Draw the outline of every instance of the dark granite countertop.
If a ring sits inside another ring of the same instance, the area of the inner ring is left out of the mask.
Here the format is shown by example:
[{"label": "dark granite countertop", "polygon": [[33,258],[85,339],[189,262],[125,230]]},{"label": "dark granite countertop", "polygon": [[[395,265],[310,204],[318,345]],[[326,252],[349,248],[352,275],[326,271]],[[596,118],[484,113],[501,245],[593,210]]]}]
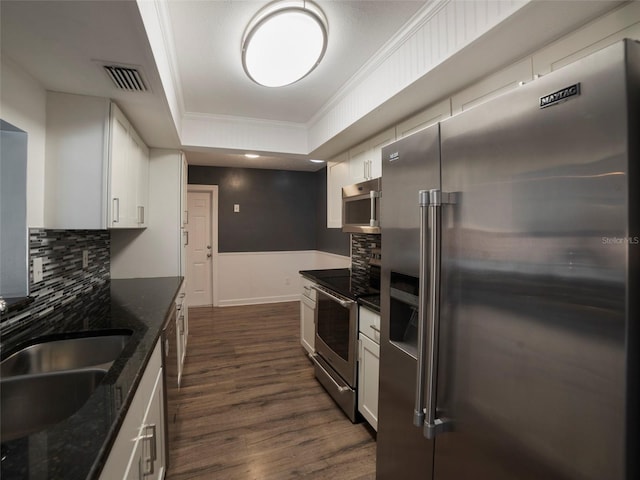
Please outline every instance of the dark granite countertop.
[{"label": "dark granite countertop", "polygon": [[379,289],[372,286],[369,278],[359,276],[346,267],[340,269],[306,270],[298,272],[304,277],[317,283],[322,286],[353,300],[357,300],[359,304],[364,305],[368,308],[380,313],[379,298]]},{"label": "dark granite countertop", "polygon": [[[69,418],[43,431],[2,444],[2,457],[0,477],[4,480],[32,478],[56,480],[81,480],[98,478],[129,407],[146,366],[163,328],[182,281],[182,277],[111,280],[109,305],[104,305],[102,318],[92,318],[88,330],[123,329],[132,331],[131,338],[100,384],[81,408]],[[72,332],[62,330],[46,336],[53,338],[64,338]],[[3,351],[3,358],[12,353]],[[12,351],[20,348],[25,345],[17,345]]]}]

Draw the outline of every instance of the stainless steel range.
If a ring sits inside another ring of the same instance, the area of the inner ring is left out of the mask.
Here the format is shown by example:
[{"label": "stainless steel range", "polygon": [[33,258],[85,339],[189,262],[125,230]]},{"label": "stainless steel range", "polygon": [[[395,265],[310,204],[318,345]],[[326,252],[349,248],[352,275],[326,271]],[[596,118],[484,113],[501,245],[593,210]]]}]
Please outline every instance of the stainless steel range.
[{"label": "stainless steel range", "polygon": [[317,291],[315,346],[317,353],[309,355],[315,366],[316,377],[341,407],[352,422],[356,422],[356,409],[357,405],[356,388],[357,361],[356,357],[357,331],[357,302],[322,287],[315,287]]},{"label": "stainless steel range", "polygon": [[314,364],[316,377],[352,422],[357,422],[357,352],[358,330],[358,297],[376,295],[379,291],[370,285],[370,280],[352,275],[350,269],[333,269],[329,270],[306,271],[301,273],[319,284],[313,287],[317,292],[315,316],[315,344],[316,352],[309,355]]}]

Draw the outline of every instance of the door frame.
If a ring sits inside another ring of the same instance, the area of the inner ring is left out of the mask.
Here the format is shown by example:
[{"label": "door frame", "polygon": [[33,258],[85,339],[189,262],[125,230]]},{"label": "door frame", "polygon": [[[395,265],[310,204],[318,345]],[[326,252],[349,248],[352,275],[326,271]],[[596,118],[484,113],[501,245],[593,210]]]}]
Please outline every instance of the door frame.
[{"label": "door frame", "polygon": [[209,193],[211,201],[210,204],[210,210],[211,216],[210,221],[211,229],[212,259],[211,277],[212,293],[212,302],[214,307],[217,307],[219,302],[218,297],[218,189],[218,185],[187,184],[187,194],[191,192]]}]

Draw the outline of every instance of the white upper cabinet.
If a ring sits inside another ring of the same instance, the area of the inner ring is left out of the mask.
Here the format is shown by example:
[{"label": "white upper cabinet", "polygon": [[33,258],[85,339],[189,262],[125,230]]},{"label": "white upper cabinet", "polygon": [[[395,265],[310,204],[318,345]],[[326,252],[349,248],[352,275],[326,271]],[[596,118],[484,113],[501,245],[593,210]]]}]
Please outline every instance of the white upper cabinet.
[{"label": "white upper cabinet", "polygon": [[428,127],[445,119],[451,116],[451,102],[449,98],[444,100],[413,116],[398,124],[396,127],[397,138],[400,139],[410,135],[418,131]]},{"label": "white upper cabinet", "polygon": [[532,67],[530,58],[526,58],[499,71],[486,77],[473,85],[457,93],[451,97],[452,113],[460,113],[518,87],[521,82],[526,83],[532,80],[533,76]]},{"label": "white upper cabinet", "polygon": [[148,208],[149,184],[149,154],[148,149],[118,107],[112,103],[110,114],[110,177],[109,228],[138,228],[145,227]]},{"label": "white upper cabinet", "polygon": [[348,154],[349,172],[349,179],[347,184],[351,184],[361,182],[369,178],[368,173],[369,163],[371,159],[369,146],[367,142],[365,142],[349,150]]},{"label": "white upper cabinet", "polygon": [[332,159],[327,162],[327,228],[342,228],[342,187],[355,182],[351,181],[348,153],[346,152]]},{"label": "white upper cabinet", "polygon": [[640,2],[629,2],[618,8],[554,42],[546,46],[534,54],[532,58],[534,75],[545,75],[625,38],[640,39]]},{"label": "white upper cabinet", "polygon": [[396,129],[393,127],[378,134],[366,141],[349,150],[349,164],[350,180],[349,184],[357,183],[382,176],[382,169],[381,152],[382,148],[396,140]]},{"label": "white upper cabinet", "polygon": [[70,229],[140,228],[146,227],[148,213],[149,151],[126,118],[115,104],[104,98],[49,92],[47,97],[46,163],[45,184],[46,197],[45,216],[45,226],[49,228]]}]

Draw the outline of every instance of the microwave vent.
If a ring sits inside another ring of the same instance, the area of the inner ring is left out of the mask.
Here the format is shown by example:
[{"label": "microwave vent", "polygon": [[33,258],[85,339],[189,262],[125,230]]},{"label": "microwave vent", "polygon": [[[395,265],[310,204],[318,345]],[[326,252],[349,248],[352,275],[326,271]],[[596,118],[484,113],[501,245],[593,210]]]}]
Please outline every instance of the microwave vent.
[{"label": "microwave vent", "polygon": [[118,89],[129,91],[135,91],[144,92],[148,90],[139,71],[134,68],[115,65],[105,65],[104,68],[107,73]]}]

